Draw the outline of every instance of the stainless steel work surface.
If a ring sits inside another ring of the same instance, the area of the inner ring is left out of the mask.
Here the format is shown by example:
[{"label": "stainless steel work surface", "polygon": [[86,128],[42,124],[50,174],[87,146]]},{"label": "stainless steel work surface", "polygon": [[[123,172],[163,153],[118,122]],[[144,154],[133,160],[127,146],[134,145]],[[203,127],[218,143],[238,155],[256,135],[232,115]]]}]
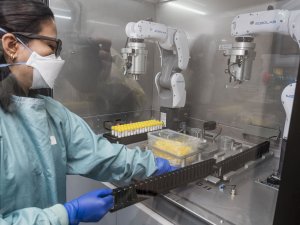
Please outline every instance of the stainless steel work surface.
[{"label": "stainless steel work surface", "polygon": [[[257,182],[258,179],[263,179],[270,175],[270,174],[278,163],[276,158],[272,158],[253,169],[244,172],[231,180],[228,184],[236,185],[236,195],[231,197],[230,189],[225,189],[223,192],[219,190],[219,185],[214,185],[203,181],[199,181],[184,187],[176,189],[161,197],[163,199],[169,201],[182,208],[194,216],[210,224],[220,224],[267,225],[272,224],[277,196],[277,190],[271,188],[263,185]],[[152,203],[147,205],[151,207],[157,207],[156,201],[161,201],[156,199]],[[164,211],[160,209],[159,213],[163,215]]]}]

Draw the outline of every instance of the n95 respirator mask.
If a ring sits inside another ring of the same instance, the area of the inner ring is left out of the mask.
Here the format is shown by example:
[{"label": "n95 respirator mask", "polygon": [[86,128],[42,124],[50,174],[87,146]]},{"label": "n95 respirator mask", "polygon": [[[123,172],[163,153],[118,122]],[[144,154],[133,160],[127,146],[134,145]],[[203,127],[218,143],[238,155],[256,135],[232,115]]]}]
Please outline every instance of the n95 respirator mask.
[{"label": "n95 respirator mask", "polygon": [[65,61],[60,58],[61,57],[55,58],[57,57],[53,54],[48,56],[43,57],[33,51],[30,56],[26,63],[27,66],[29,66],[33,68],[33,80],[32,84],[31,89],[48,88],[53,88],[56,80],[65,62]]}]

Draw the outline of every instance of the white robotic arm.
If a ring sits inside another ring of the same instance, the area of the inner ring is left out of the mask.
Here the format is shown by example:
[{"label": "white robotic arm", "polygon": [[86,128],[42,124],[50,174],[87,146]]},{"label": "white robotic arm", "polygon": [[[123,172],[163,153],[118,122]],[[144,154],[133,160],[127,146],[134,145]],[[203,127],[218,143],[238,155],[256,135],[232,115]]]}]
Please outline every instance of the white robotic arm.
[{"label": "white robotic arm", "polygon": [[283,10],[268,10],[270,11],[265,11],[243,14],[236,16],[232,22],[231,27],[231,32],[232,36],[236,37],[236,42],[229,48],[225,47],[224,55],[229,56],[228,65],[226,72],[230,75],[230,79],[240,83],[246,80],[250,80],[251,76],[252,63],[255,58],[256,54],[254,50],[256,45],[253,41],[256,34],[270,32],[279,33],[289,35],[297,42],[300,48],[300,10],[293,11]]},{"label": "white robotic arm", "polygon": [[[265,11],[243,14],[236,16],[232,22],[231,27],[231,32],[232,36],[236,37],[236,43],[232,45],[230,49],[225,49],[224,55],[230,57],[228,61],[228,67],[227,71],[231,78],[240,83],[245,80],[249,80],[251,76],[252,63],[255,57],[255,50],[254,52],[255,44],[252,42],[255,35],[260,33],[271,32],[289,35],[297,42],[300,49],[300,10],[291,11],[285,10],[271,10],[269,11]],[[294,97],[296,83],[294,83],[289,85],[283,90],[281,98],[286,114],[286,120],[282,139],[287,140]]]},{"label": "white robotic arm", "polygon": [[186,96],[184,76],[180,73],[187,68],[190,56],[187,37],[185,33],[181,30],[169,27],[163,24],[156,23],[142,20],[136,23],[128,23],[126,27],[126,34],[129,39],[128,45],[122,51],[124,62],[125,74],[130,74],[137,79],[141,75],[146,73],[146,67],[147,51],[145,48],[144,40],[157,42],[161,50],[162,64],[162,71],[157,74],[155,80],[156,86],[159,94],[161,106],[172,108],[179,108],[185,105]]}]

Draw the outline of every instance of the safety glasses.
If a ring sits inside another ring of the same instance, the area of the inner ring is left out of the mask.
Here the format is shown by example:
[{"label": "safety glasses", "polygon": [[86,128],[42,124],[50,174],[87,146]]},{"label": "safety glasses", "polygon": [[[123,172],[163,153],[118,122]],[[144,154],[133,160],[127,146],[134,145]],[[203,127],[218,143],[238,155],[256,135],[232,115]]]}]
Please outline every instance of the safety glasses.
[{"label": "safety glasses", "polygon": [[33,39],[43,40],[50,41],[55,43],[55,56],[58,57],[59,57],[62,49],[62,41],[59,39],[54,38],[41,35],[31,33],[19,32],[10,32],[13,34],[18,37],[22,38]]}]

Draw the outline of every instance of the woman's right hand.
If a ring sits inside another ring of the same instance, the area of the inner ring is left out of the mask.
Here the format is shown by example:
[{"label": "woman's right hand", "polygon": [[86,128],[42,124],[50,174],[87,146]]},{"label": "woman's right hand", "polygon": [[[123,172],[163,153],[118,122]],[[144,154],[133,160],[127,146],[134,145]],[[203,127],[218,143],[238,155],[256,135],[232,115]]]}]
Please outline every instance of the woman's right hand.
[{"label": "woman's right hand", "polygon": [[93,191],[79,197],[71,201],[63,204],[67,211],[70,225],[77,225],[81,222],[97,222],[113,207],[114,201],[112,194],[112,190],[108,189],[98,189],[100,190]]}]

